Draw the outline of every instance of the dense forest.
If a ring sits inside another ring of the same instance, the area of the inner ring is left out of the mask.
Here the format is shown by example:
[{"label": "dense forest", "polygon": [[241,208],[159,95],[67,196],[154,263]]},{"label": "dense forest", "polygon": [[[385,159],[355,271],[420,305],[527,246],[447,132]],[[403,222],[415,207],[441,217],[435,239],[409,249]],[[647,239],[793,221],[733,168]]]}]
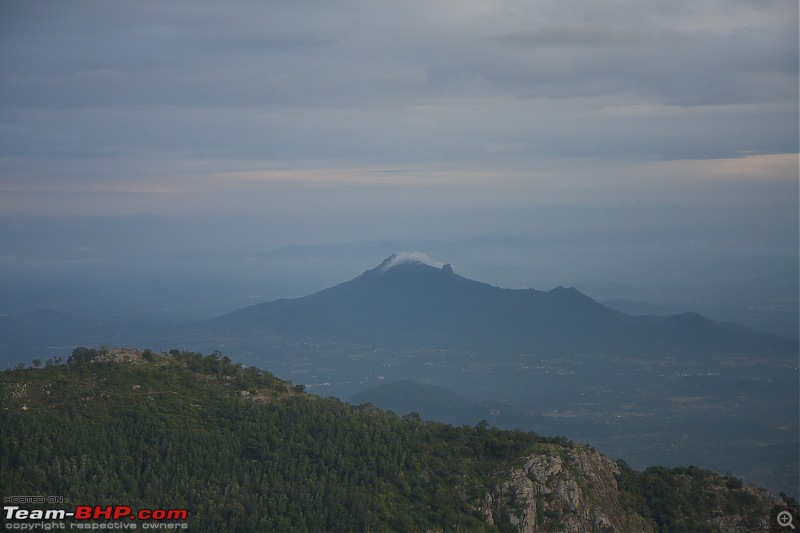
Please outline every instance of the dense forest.
[{"label": "dense forest", "polygon": [[[423,421],[413,413],[401,417],[366,404],[354,407],[332,398],[318,398],[264,370],[236,364],[220,353],[112,351],[76,348],[69,360],[34,361],[34,366],[0,372],[0,428],[0,489],[4,495],[62,495],[73,505],[127,505],[132,508],[187,509],[192,531],[520,531],[512,513],[521,503],[497,491],[507,473],[535,454],[557,454],[568,463],[571,449],[586,448],[562,438],[547,438],[520,431],[500,431],[483,424],[459,427]],[[616,474],[621,500],[628,511],[641,517],[654,531],[715,531],[725,516],[743,527],[761,527],[777,499],[730,476],[724,477],[697,468],[632,470],[620,461]],[[559,511],[538,513],[536,523],[547,530],[562,531],[565,518]],[[495,512],[487,515],[487,494],[495,494]]]}]

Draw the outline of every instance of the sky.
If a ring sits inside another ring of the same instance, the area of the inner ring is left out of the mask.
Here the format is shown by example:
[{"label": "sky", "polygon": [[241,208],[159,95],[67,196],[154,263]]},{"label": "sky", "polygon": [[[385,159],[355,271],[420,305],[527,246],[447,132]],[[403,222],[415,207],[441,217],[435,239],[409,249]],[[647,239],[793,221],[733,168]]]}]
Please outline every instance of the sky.
[{"label": "sky", "polygon": [[[226,267],[254,280],[267,259],[246,270],[245,259],[290,245],[316,246],[376,242],[454,242],[491,235],[570,244],[568,248],[551,248],[546,271],[517,269],[505,283],[534,285],[537,277],[568,284],[595,269],[607,278],[645,273],[678,254],[710,260],[749,255],[798,256],[798,3],[794,0],[519,1],[515,0],[335,1],[38,1],[4,0],[0,5],[0,276],[34,282],[71,272],[180,277],[190,270],[224,277]],[[491,260],[478,248],[458,256],[464,268]],[[512,260],[498,253],[494,266]],[[430,254],[437,263],[454,261]]]}]

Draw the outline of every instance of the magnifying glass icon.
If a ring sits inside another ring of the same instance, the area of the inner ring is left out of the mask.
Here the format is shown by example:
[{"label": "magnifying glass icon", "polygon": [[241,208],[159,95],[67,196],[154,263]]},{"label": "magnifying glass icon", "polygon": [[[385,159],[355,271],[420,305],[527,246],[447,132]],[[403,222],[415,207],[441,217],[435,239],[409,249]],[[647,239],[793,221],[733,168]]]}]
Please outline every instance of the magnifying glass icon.
[{"label": "magnifying glass icon", "polygon": [[795,530],[795,526],[793,524],[793,518],[792,514],[788,511],[784,510],[777,514],[777,522],[779,526],[784,527],[791,527],[792,530]]}]

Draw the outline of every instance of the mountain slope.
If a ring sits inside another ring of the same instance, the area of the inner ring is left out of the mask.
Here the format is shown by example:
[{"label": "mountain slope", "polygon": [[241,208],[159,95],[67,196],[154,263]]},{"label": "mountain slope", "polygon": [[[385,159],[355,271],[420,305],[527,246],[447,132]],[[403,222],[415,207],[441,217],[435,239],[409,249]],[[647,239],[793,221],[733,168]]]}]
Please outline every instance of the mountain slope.
[{"label": "mountain slope", "polygon": [[692,313],[662,317],[627,315],[604,306],[573,288],[558,287],[549,291],[502,289],[456,275],[448,264],[439,268],[417,261],[398,261],[398,256],[391,256],[380,265],[347,282],[302,298],[279,300],[242,309],[202,324],[202,329],[220,334],[257,334],[366,344],[391,347],[437,347],[571,353],[615,353],[632,354],[653,353],[683,356],[734,354],[791,354],[797,351],[796,343],[730,324],[713,321]]},{"label": "mountain slope", "polygon": [[[350,407],[338,401],[311,396],[261,370],[234,365],[226,356],[171,351],[169,356],[124,349],[103,354],[81,348],[66,364],[0,372],[0,489],[6,494],[58,494],[70,498],[68,506],[119,503],[134,508],[187,509],[189,530],[214,531],[561,531],[681,531],[718,530],[724,522],[727,531],[768,531],[770,506],[786,502],[757,488],[698,469],[664,469],[638,473],[563,438],[547,439],[528,433],[493,430],[482,425],[457,428],[382,412],[369,406]],[[691,490],[657,497],[662,486],[690,486]],[[669,505],[670,516],[660,514]]]}]

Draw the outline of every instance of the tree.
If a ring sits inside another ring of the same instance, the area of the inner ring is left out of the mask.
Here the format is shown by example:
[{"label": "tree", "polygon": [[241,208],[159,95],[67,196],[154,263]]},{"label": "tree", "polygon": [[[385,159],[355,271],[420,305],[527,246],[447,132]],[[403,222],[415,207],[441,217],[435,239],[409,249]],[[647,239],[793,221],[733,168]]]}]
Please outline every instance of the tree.
[{"label": "tree", "polygon": [[72,352],[71,356],[67,360],[68,363],[79,363],[89,361],[93,359],[97,356],[97,350],[91,349],[84,347],[76,347]]}]

